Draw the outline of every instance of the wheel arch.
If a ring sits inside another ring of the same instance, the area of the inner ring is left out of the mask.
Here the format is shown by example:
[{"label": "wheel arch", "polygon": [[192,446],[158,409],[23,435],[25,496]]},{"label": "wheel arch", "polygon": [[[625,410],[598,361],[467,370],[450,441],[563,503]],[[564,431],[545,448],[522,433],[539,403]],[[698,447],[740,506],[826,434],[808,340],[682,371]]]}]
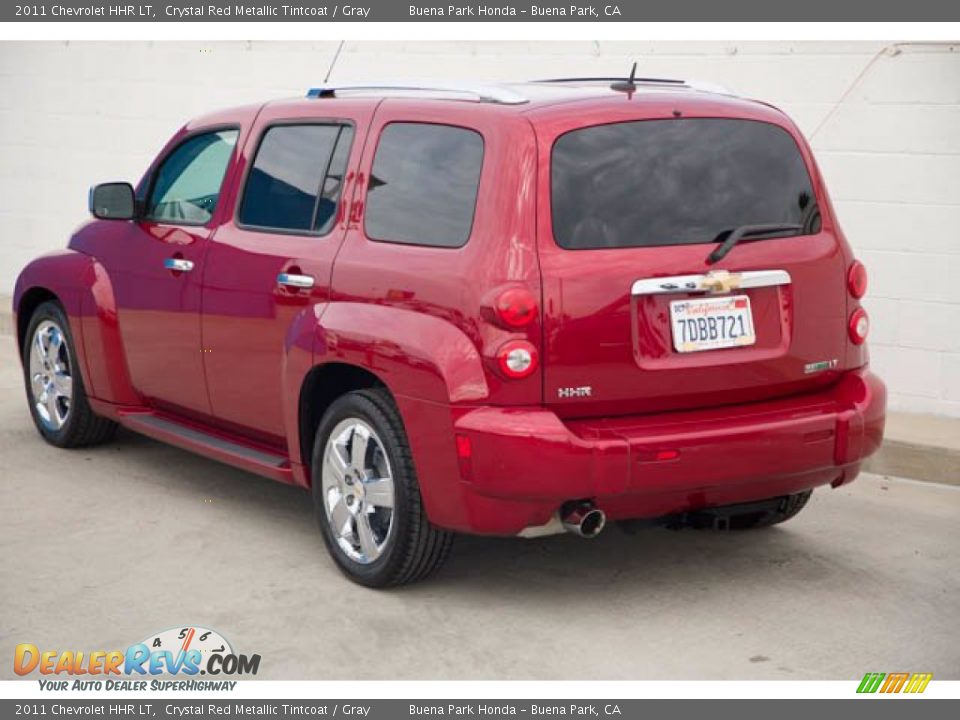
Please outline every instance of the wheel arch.
[{"label": "wheel arch", "polygon": [[16,280],[13,297],[14,328],[17,335],[18,348],[21,359],[28,328],[32,315],[41,304],[51,300],[58,303],[66,316],[76,355],[79,361],[81,376],[88,391],[91,386],[84,344],[83,329],[81,314],[82,296],[88,275],[90,257],[72,250],[64,249],[43,255],[33,260],[24,267]]},{"label": "wheel arch", "polygon": [[94,257],[72,249],[65,249],[36,258],[23,269],[17,280],[14,294],[15,324],[21,351],[23,339],[33,311],[48,298],[58,301],[66,314],[87,393],[93,399],[122,404],[138,404],[139,399],[131,385],[119,330],[117,310],[112,284],[106,270]]},{"label": "wheel arch", "polygon": [[62,302],[56,293],[48,288],[41,286],[32,286],[21,294],[16,306],[16,336],[19,354],[22,358],[27,330],[31,319],[37,308],[45,302],[52,301],[56,302],[62,306]]},{"label": "wheel arch", "polygon": [[483,361],[476,343],[450,319],[407,307],[336,300],[303,316],[303,325],[289,337],[288,372],[299,367],[301,354],[291,349],[312,347],[310,367],[289,377],[304,378],[299,396],[294,389],[288,397],[300,399],[298,423],[288,425],[288,443],[293,461],[302,460],[302,484],[310,485],[310,461],[319,419],[334,398],[350,390],[379,385],[387,390],[396,406],[405,429],[428,518],[442,527],[465,527],[459,498],[462,493],[451,412],[452,405],[481,403],[491,396]]},{"label": "wheel arch", "polygon": [[376,387],[390,392],[383,380],[369,370],[360,366],[343,362],[330,362],[312,367],[303,380],[298,399],[298,431],[300,443],[300,458],[303,466],[310,467],[317,429],[325,412],[335,400],[349,392]]}]

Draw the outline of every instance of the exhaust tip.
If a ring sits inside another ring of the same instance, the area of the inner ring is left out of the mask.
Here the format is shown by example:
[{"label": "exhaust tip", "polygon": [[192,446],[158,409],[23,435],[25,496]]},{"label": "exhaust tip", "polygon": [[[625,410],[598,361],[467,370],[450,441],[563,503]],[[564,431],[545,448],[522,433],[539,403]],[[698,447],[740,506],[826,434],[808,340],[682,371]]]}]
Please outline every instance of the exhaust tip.
[{"label": "exhaust tip", "polygon": [[567,504],[561,512],[561,521],[565,530],[584,538],[593,538],[600,534],[606,524],[606,517],[605,513],[588,502],[576,502]]},{"label": "exhaust tip", "polygon": [[593,509],[584,516],[580,526],[580,534],[584,537],[595,537],[604,529],[606,522],[606,517],[604,511],[597,509]]}]

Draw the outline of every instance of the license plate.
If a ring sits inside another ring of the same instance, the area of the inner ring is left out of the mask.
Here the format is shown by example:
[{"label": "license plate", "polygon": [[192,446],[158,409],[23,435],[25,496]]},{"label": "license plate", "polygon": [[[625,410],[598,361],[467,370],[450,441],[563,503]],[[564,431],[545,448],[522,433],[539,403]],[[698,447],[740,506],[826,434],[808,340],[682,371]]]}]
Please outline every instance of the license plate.
[{"label": "license plate", "polygon": [[756,342],[749,297],[744,295],[674,301],[670,303],[671,322],[674,348],[682,353],[752,345]]}]

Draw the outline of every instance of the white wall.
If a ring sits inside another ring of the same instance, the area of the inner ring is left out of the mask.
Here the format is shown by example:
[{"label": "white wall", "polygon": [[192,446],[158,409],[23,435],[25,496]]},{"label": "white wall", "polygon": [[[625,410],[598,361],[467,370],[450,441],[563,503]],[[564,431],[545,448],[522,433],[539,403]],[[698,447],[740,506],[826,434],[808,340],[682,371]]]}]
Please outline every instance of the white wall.
[{"label": "white wall", "polygon": [[[872,338],[873,364],[889,382],[893,408],[960,416],[960,46],[908,44],[885,47],[881,43],[347,43],[334,64],[332,79],[413,76],[504,79],[625,72],[635,58],[642,74],[714,80],[743,94],[775,103],[792,115],[813,143],[847,234],[872,275],[868,304],[874,323]],[[10,293],[18,268],[35,254],[62,246],[73,227],[85,218],[86,190],[93,181],[138,178],[159,147],[185,118],[223,106],[303,93],[308,86],[320,83],[335,59],[338,43],[46,43],[0,43],[0,294]]]}]

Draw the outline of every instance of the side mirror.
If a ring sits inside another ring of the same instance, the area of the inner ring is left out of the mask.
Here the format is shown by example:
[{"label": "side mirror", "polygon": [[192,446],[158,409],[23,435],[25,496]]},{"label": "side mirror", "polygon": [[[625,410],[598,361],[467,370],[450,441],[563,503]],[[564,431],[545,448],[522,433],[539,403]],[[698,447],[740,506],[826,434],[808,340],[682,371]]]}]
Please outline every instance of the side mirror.
[{"label": "side mirror", "polygon": [[136,214],[136,206],[133,186],[126,182],[112,182],[95,185],[90,189],[89,198],[89,209],[94,218],[109,220],[129,220],[134,218]]}]

